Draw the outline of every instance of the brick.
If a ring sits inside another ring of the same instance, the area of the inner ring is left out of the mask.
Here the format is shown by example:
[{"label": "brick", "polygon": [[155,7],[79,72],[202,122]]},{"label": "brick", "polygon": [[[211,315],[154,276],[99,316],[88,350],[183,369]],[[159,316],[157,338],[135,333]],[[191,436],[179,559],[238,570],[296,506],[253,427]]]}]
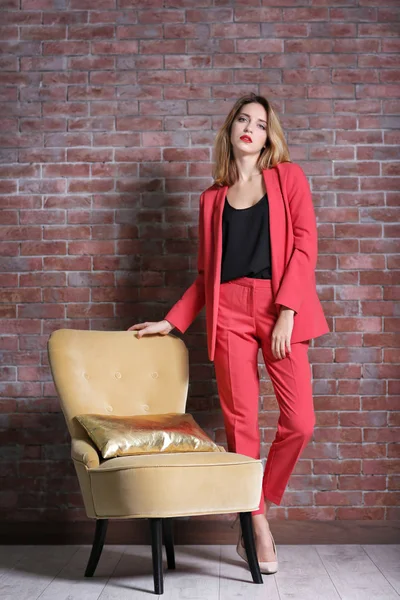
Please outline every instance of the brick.
[{"label": "brick", "polygon": [[10,318],[8,319],[15,318],[17,315],[16,306],[14,305],[10,305],[4,304],[6,305],[0,305],[0,318]]}]

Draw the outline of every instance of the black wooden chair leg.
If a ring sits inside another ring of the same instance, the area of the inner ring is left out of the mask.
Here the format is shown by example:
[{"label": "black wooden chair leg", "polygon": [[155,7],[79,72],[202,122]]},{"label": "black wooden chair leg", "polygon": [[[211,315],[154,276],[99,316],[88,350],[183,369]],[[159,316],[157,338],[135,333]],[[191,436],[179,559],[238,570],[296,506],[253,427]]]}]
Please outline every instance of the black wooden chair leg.
[{"label": "black wooden chair leg", "polygon": [[173,528],[173,518],[163,518],[162,521],[163,536],[167,559],[167,563],[168,569],[175,569],[175,556],[174,551]]},{"label": "black wooden chair leg", "polygon": [[108,519],[97,519],[94,539],[91,552],[85,573],[85,577],[91,577],[93,576],[100,558],[102,551],[106,535],[108,523]]},{"label": "black wooden chair leg", "polygon": [[163,584],[163,576],[162,553],[162,518],[150,518],[151,539],[152,551],[153,576],[154,582],[154,589],[155,593],[160,595],[164,593]]},{"label": "black wooden chair leg", "polygon": [[262,575],[260,569],[258,561],[255,543],[252,523],[251,512],[244,512],[240,514],[241,529],[249,566],[254,583],[261,584],[263,583]]}]

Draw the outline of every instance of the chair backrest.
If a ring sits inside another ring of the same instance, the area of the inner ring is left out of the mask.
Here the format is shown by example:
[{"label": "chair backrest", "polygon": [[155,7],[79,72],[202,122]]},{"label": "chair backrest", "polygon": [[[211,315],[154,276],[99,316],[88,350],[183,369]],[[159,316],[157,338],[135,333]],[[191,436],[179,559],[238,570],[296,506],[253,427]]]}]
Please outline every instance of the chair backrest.
[{"label": "chair backrest", "polygon": [[147,336],[137,339],[137,331],[96,331],[65,329],[58,329],[51,334],[48,341],[48,355],[54,382],[71,437],[82,437],[83,429],[74,417],[83,413],[97,414],[120,415],[163,414],[169,412],[185,412],[189,380],[188,350],[183,341],[172,334],[162,336],[158,334]]}]

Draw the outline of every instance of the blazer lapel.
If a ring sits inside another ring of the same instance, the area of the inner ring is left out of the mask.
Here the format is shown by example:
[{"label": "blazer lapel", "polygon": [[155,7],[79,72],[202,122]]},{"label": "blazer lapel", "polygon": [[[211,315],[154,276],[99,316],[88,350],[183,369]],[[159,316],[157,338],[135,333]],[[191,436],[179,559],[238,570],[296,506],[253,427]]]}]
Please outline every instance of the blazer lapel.
[{"label": "blazer lapel", "polygon": [[221,274],[222,248],[222,218],[226,194],[229,186],[226,185],[218,189],[215,200],[213,215],[213,228],[214,250],[214,289],[219,286],[220,282]]},{"label": "blazer lapel", "polygon": [[271,260],[272,288],[274,297],[276,296],[284,270],[284,262],[286,239],[286,216],[284,202],[279,182],[277,167],[269,169],[263,169],[264,180],[267,191],[269,210]]}]

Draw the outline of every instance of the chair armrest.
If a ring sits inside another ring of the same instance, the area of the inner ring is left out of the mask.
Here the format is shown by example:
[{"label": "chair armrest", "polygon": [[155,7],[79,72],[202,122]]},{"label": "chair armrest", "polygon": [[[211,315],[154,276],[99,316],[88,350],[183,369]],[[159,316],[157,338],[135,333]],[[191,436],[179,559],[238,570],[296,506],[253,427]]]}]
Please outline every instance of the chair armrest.
[{"label": "chair armrest", "polygon": [[84,439],[80,439],[72,438],[71,443],[71,455],[72,459],[82,463],[88,468],[95,468],[99,466],[100,462],[98,453],[94,445],[89,441]]}]

